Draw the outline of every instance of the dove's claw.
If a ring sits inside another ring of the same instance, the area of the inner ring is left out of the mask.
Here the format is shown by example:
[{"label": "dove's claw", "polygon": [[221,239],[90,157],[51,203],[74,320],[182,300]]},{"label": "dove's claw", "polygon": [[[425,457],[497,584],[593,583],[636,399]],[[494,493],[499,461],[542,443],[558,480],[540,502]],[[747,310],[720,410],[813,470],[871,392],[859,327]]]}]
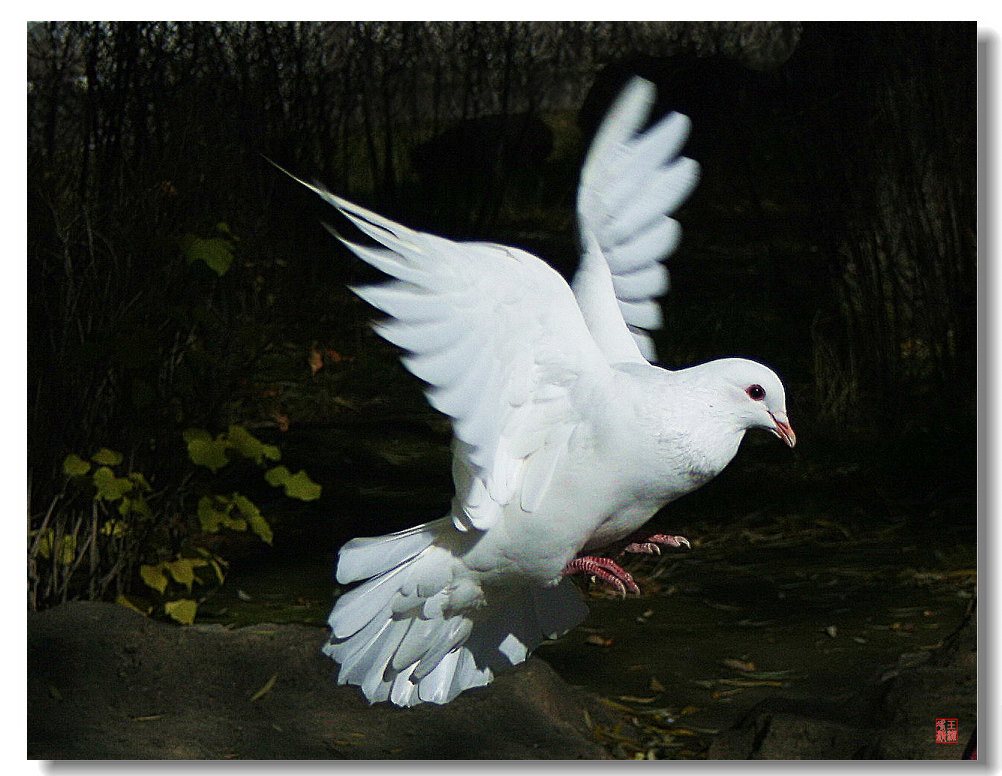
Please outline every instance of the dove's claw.
[{"label": "dove's claw", "polygon": [[661,555],[660,547],[656,543],[649,541],[642,542],[635,542],[628,544],[623,548],[622,552],[627,553]]},{"label": "dove's claw", "polygon": [[610,559],[596,556],[584,556],[573,559],[565,566],[562,573],[568,575],[579,573],[586,573],[611,586],[624,597],[628,591],[639,595],[640,591],[631,574]]},{"label": "dove's claw", "polygon": [[622,551],[628,553],[653,554],[660,555],[660,546],[666,546],[678,548],[684,545],[687,548],[691,548],[691,544],[686,537],[678,535],[654,534],[641,541],[628,543]]}]

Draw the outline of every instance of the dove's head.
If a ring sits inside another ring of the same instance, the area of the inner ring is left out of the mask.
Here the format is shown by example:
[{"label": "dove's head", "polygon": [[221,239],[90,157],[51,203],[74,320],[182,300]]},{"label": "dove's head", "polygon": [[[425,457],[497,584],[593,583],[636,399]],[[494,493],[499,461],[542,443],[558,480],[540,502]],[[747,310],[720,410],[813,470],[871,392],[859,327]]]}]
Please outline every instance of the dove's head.
[{"label": "dove's head", "polygon": [[712,377],[715,393],[722,392],[720,408],[733,417],[742,429],[761,428],[770,431],[792,448],[797,441],[787,414],[785,390],[779,378],[771,369],[755,361],[737,358],[725,358],[702,365]]}]

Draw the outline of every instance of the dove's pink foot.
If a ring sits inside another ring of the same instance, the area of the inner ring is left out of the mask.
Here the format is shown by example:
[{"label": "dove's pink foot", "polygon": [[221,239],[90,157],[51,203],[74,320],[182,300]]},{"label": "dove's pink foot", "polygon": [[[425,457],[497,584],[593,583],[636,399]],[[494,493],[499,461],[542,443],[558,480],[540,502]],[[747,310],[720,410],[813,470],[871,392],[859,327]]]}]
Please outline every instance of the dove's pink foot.
[{"label": "dove's pink foot", "polygon": [[631,574],[623,569],[616,563],[608,558],[593,556],[582,556],[574,559],[565,566],[562,573],[568,575],[579,573],[589,574],[612,587],[625,597],[627,591],[640,595],[640,591]]},{"label": "dove's pink foot", "polygon": [[668,535],[659,533],[647,537],[640,541],[628,543],[621,551],[626,553],[655,554],[660,555],[660,547],[663,546],[677,548],[684,545],[687,549],[691,547],[689,540],[685,537],[680,535]]}]

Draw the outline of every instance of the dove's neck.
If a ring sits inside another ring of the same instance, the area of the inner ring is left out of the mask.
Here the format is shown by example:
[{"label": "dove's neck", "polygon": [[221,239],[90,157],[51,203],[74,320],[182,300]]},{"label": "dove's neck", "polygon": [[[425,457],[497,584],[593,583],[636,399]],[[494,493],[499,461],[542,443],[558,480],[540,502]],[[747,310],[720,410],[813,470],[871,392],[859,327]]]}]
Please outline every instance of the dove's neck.
[{"label": "dove's neck", "polygon": [[642,487],[661,500],[670,501],[703,485],[722,471],[735,455],[746,430],[719,410],[719,403],[714,400],[711,380],[704,380],[705,375],[684,370],[673,372],[651,366],[644,368],[631,364],[616,367],[630,385],[629,392],[633,394],[631,403],[635,421],[633,445],[644,456],[636,471],[642,473],[644,480]]}]

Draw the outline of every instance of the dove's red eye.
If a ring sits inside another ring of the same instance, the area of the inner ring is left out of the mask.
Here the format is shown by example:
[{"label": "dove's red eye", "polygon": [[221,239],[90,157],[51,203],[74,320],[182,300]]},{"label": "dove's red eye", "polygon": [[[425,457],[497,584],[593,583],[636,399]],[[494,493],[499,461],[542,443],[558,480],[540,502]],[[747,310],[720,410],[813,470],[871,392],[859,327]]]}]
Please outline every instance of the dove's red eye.
[{"label": "dove's red eye", "polygon": [[764,399],[766,395],[765,391],[759,384],[753,384],[746,389],[747,396],[756,401],[760,401]]}]

